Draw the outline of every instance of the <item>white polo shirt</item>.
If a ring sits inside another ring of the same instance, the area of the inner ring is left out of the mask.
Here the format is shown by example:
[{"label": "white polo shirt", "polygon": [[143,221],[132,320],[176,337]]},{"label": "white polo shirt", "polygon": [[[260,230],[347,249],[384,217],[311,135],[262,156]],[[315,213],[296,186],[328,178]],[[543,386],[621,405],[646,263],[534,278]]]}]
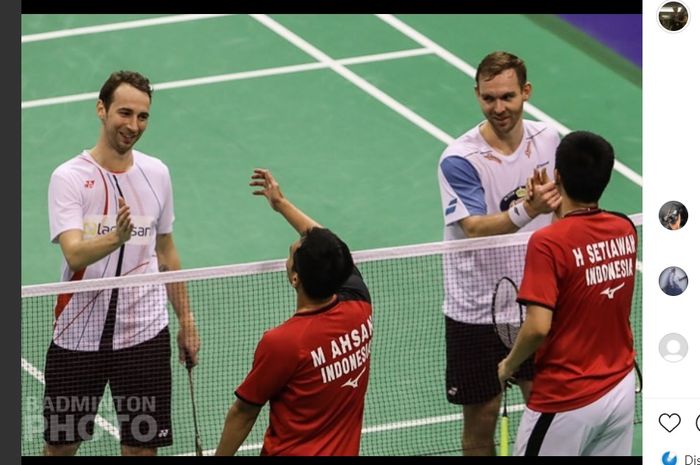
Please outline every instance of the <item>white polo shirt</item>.
[{"label": "white polo shirt", "polygon": [[[546,168],[547,174],[553,179],[555,152],[560,140],[557,131],[545,123],[523,120],[524,135],[521,144],[511,155],[502,155],[489,145],[482,136],[479,129],[483,122],[458,138],[444,150],[438,164],[438,174],[445,227],[443,240],[454,240],[467,238],[458,221],[472,215],[489,215],[505,211],[516,201],[524,197],[527,178],[532,176],[534,169]],[[445,298],[442,311],[453,320],[475,324],[492,324],[490,308],[492,291],[499,277],[508,276],[519,284],[523,274],[525,246],[516,248],[510,247],[487,249],[480,251],[445,254],[443,262]],[[540,215],[519,231],[535,230],[551,222],[551,214]]]},{"label": "white polo shirt", "polygon": [[[99,166],[87,150],[56,168],[51,177],[48,196],[50,231],[50,240],[58,244],[58,237],[62,232],[73,229],[82,230],[85,239],[93,238],[115,229],[118,206],[119,189],[129,207],[134,228],[130,241],[126,242],[120,276],[159,272],[155,247],[157,234],[171,233],[174,219],[171,181],[168,168],[158,159],[133,150],[133,165],[125,172],[110,172]],[[97,351],[112,291],[108,290],[58,295],[55,311],[54,343],[66,349],[86,351]],[[167,296],[164,284],[132,288],[119,289],[113,344],[114,349],[129,347],[150,339],[159,333],[168,323]],[[62,265],[62,281],[115,277],[120,248],[77,273],[72,272],[64,257]]]}]

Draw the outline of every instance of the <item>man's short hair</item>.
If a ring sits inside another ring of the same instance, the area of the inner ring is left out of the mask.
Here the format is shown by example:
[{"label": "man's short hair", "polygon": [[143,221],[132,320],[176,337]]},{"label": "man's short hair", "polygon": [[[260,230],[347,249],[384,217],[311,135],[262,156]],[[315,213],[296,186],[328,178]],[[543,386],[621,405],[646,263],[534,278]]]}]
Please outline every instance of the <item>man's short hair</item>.
[{"label": "man's short hair", "polygon": [[564,137],[557,148],[555,158],[555,167],[559,173],[563,187],[569,197],[576,201],[589,203],[598,201],[610,180],[614,162],[614,150],[611,144],[601,136],[587,131],[574,131]]},{"label": "man's short hair", "polygon": [[527,82],[527,70],[524,61],[518,57],[508,52],[501,51],[491,53],[482,59],[477,69],[475,79],[478,88],[480,78],[486,81],[493,79],[496,76],[509,69],[513,69],[515,71],[521,90]]},{"label": "man's short hair", "polygon": [[150,101],[153,91],[149,79],[137,72],[123,70],[112,73],[103,85],[99,93],[99,98],[103,103],[107,111],[112,102],[114,93],[115,91],[121,84],[126,83],[147,94]]},{"label": "man's short hair", "polygon": [[327,298],[335,294],[350,276],[354,266],[353,260],[347,245],[332,232],[328,229],[315,227],[306,232],[302,237],[300,245],[294,253],[293,258],[293,270],[298,273],[301,283],[307,295],[314,299],[322,299]]}]

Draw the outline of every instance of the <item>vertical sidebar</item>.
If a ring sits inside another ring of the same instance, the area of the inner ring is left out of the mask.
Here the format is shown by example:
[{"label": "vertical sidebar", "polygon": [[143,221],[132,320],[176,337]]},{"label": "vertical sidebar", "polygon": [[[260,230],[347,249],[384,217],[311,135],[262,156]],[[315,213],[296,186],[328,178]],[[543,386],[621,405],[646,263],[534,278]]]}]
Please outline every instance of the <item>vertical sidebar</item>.
[{"label": "vertical sidebar", "polygon": [[700,55],[697,50],[700,43],[700,0],[667,1],[644,0],[643,23],[644,54],[643,59],[643,167],[644,179],[643,198],[644,220],[643,260],[644,340],[644,382],[643,463],[658,465],[700,465],[700,266],[700,205],[695,191],[700,185],[700,151],[698,141],[700,133]]}]

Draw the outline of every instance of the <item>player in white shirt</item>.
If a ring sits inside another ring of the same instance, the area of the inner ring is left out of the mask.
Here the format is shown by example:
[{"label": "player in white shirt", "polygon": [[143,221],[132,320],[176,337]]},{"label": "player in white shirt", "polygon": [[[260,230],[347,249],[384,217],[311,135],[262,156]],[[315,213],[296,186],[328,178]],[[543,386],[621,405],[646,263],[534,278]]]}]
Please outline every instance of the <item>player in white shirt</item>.
[{"label": "player in white shirt", "polygon": [[[178,343],[181,363],[188,359],[195,365],[200,344],[184,284],[157,285],[59,295],[56,303],[53,339],[46,357],[44,404],[46,455],[74,455],[82,441],[92,437],[97,406],[108,382],[120,426],[122,455],[154,455],[158,447],[172,444],[170,348],[167,303],[170,299],[179,321]],[[49,187],[49,216],[51,241],[60,244],[63,254],[62,281],[71,281],[158,272],[180,269],[180,260],[172,237],[173,199],[169,170],[161,161],[132,149],[147,127],[152,91],[148,79],[136,72],[120,71],[112,74],[101,88],[97,105],[97,114],[102,124],[97,144],[57,168],[52,175]],[[67,399],[72,409],[61,408]]]},{"label": "player in white shirt", "polygon": [[[558,133],[545,123],[522,120],[524,104],[529,98],[533,86],[528,82],[525,64],[521,59],[507,52],[494,52],[484,58],[477,69],[475,93],[486,120],[460,137],[445,149],[438,164],[438,174],[445,226],[444,240],[452,240],[504,234],[535,229],[551,222],[551,212],[561,200],[553,182],[549,181],[553,171],[555,150],[559,142]],[[446,387],[449,402],[463,406],[464,419],[462,445],[464,455],[495,455],[494,436],[501,396],[501,389],[497,373],[497,364],[508,352],[493,330],[490,307],[492,289],[500,277],[506,275],[520,282],[525,256],[513,256],[513,248],[447,254],[444,258],[444,275],[447,364]],[[518,372],[520,388],[527,399],[533,373],[531,363]],[[536,182],[528,182],[529,177],[534,177]]]}]

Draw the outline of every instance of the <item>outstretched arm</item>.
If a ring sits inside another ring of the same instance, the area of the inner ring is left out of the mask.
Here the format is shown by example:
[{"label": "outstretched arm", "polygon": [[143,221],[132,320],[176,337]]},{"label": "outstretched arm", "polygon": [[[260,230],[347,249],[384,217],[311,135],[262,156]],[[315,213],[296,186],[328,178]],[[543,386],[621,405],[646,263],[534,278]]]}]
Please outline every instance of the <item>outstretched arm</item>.
[{"label": "outstretched arm", "polygon": [[261,195],[266,197],[273,210],[279,212],[299,234],[303,234],[313,227],[323,227],[299,209],[283,195],[277,182],[269,170],[263,169],[255,169],[251,178],[250,186],[261,187],[261,189],[253,191],[253,195]]}]

